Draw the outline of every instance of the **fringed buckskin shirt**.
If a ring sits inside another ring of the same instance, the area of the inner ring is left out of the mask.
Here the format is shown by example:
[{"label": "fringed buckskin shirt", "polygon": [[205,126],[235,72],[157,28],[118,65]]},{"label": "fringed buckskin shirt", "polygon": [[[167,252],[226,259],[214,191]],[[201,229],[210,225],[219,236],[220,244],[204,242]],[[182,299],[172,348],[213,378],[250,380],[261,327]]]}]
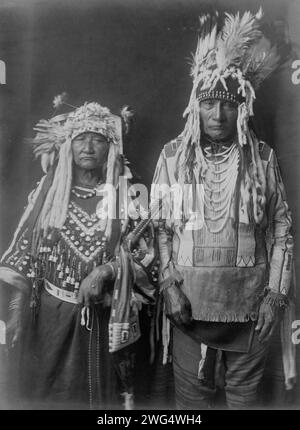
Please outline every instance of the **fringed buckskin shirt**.
[{"label": "fringed buckskin shirt", "polygon": [[[220,322],[244,322],[256,320],[265,287],[284,294],[288,292],[292,276],[293,246],[293,239],[290,232],[291,226],[291,216],[287,204],[285,191],[274,151],[264,142],[256,140],[255,149],[261,158],[266,180],[266,200],[265,211],[262,221],[259,225],[245,217],[244,209],[240,202],[240,170],[238,174],[234,192],[231,199],[229,214],[222,229],[212,233],[209,210],[204,211],[205,223],[198,229],[188,229],[186,224],[181,225],[174,218],[174,209],[171,208],[170,217],[160,221],[158,231],[161,265],[161,276],[163,281],[172,275],[172,267],[176,268],[183,277],[182,290],[191,302],[193,319],[201,321]],[[180,136],[164,146],[159,159],[152,184],[172,186],[177,183],[176,176],[176,153],[181,141]],[[193,207],[202,209],[199,190],[192,195]]]}]

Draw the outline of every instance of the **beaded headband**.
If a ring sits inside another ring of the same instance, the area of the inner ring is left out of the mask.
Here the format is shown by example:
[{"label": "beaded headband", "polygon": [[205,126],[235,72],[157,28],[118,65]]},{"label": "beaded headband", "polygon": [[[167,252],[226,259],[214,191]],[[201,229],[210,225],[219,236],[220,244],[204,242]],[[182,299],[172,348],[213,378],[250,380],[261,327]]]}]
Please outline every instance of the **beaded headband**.
[{"label": "beaded headband", "polygon": [[198,99],[200,101],[202,101],[210,99],[215,99],[227,101],[232,102],[237,104],[238,102],[237,98],[235,95],[225,91],[211,90],[213,91],[204,91],[199,94]]},{"label": "beaded headband", "polygon": [[122,131],[119,126],[120,122],[120,117],[112,114],[108,108],[104,107],[97,103],[85,103],[85,104],[74,111],[75,112],[70,113],[64,127],[66,131],[66,133],[72,140],[79,135],[86,132],[91,132],[103,135],[110,143],[119,144],[120,142]]}]

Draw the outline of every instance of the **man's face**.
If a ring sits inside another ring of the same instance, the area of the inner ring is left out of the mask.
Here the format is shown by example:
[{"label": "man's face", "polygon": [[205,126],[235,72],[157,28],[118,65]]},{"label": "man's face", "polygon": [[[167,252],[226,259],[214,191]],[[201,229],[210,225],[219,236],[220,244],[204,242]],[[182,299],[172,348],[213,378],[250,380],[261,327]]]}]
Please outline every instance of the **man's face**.
[{"label": "man's face", "polygon": [[236,132],[236,124],[237,120],[238,112],[236,104],[228,101],[224,101],[215,99],[209,99],[200,102],[200,112],[201,128],[205,134],[215,141],[223,141],[234,136]]},{"label": "man's face", "polygon": [[73,139],[72,144],[72,148],[74,164],[79,167],[86,170],[92,170],[100,168],[104,163],[106,161],[109,147],[109,145],[105,137],[99,134],[90,132],[86,132],[79,135]]}]

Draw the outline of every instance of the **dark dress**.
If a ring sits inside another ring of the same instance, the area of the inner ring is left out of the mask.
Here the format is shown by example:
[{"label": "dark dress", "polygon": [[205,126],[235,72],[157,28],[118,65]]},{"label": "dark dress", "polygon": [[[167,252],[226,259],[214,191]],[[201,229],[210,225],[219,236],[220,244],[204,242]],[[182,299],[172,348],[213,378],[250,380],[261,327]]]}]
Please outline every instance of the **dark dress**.
[{"label": "dark dress", "polygon": [[[114,220],[111,240],[103,245],[103,228],[95,214],[97,204],[99,200],[98,196],[85,200],[72,196],[66,221],[61,231],[54,232],[41,247],[37,262],[34,267],[30,253],[30,239],[26,234],[26,230],[21,234],[9,253],[5,257],[2,264],[26,277],[30,276],[33,265],[37,276],[38,293],[34,298],[28,294],[24,319],[24,328],[21,343],[18,348],[10,352],[10,366],[13,379],[16,381],[19,403],[14,402],[17,408],[28,409],[105,409],[122,408],[125,401],[123,393],[131,394],[133,384],[134,344],[114,353],[108,352],[108,325],[110,314],[109,292],[106,296],[106,302],[92,306],[88,328],[81,324],[81,306],[76,303],[66,302],[48,292],[44,287],[45,281],[73,294],[82,279],[98,265],[103,264],[111,259],[120,236],[120,220]],[[32,320],[32,301],[36,301],[35,321]],[[112,291],[113,285],[106,284],[107,291]]]}]

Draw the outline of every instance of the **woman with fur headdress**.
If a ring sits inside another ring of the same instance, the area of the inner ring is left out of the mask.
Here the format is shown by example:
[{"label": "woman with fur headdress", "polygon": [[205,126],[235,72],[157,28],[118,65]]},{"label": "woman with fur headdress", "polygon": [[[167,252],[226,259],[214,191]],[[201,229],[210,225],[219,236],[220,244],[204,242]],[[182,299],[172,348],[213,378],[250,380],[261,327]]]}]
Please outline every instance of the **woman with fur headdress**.
[{"label": "woman with fur headdress", "polygon": [[[33,141],[35,155],[41,157],[42,167],[46,174],[29,198],[29,202],[9,247],[1,258],[0,281],[12,290],[7,327],[9,358],[14,358],[14,345],[21,351],[19,370],[17,377],[20,403],[15,403],[18,408],[68,409],[81,408],[121,408],[122,403],[127,410],[133,407],[133,380],[135,352],[135,345],[140,336],[139,311],[143,303],[152,303],[155,289],[151,282],[151,263],[153,259],[153,244],[150,228],[146,237],[142,237],[134,248],[128,246],[126,236],[133,226],[133,220],[126,215],[128,199],[126,184],[131,175],[123,156],[123,126],[121,117],[113,114],[106,108],[97,103],[86,103],[68,113],[53,117],[49,121],[41,120],[35,127],[37,133]],[[55,98],[55,107],[65,101],[63,95]]]}]

